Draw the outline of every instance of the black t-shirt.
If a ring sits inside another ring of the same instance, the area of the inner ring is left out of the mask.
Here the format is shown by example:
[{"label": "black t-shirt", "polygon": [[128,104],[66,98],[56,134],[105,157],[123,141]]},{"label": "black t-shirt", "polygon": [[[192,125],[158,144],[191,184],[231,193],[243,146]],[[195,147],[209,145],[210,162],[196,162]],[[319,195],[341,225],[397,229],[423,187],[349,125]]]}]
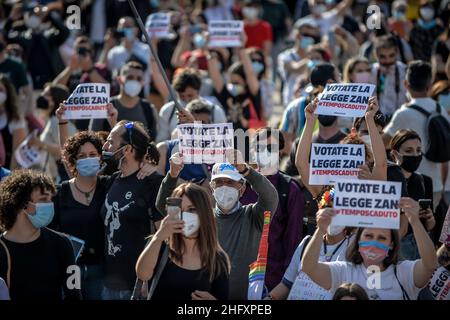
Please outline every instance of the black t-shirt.
[{"label": "black t-shirt", "polygon": [[[76,289],[69,289],[66,284],[71,282],[68,278],[76,273],[67,268],[75,264],[75,260],[72,246],[70,241],[65,237],[47,228],[42,228],[39,238],[29,243],[20,243],[12,242],[2,237],[1,239],[6,245],[10,254],[11,260],[11,271],[10,296],[12,300],[62,300],[64,295],[64,299],[80,299],[80,292]],[[0,245],[0,277],[6,279],[8,266],[4,248]]]},{"label": "black t-shirt", "polygon": [[101,211],[102,218],[104,222],[106,236],[105,277],[105,286],[111,289],[120,290],[132,290],[134,286],[136,278],[135,267],[138,257],[144,248],[151,231],[150,226],[151,220],[156,221],[164,218],[155,207],[156,197],[162,182],[163,176],[156,172],[142,180],[137,179],[137,172],[127,177],[120,177],[120,172],[115,174],[111,178],[111,184]]},{"label": "black t-shirt", "polygon": [[[425,175],[418,173],[414,173],[406,180],[407,192],[409,197],[417,201],[420,199],[428,199],[433,200],[433,194],[432,179]],[[413,233],[410,223],[408,226],[408,230],[407,234]],[[434,213],[434,211],[432,205],[432,209]]]},{"label": "black t-shirt", "polygon": [[[227,89],[225,85],[221,92],[213,91],[216,97],[220,103],[224,108],[227,117],[233,124],[234,129],[249,129],[244,127],[239,118],[240,113],[247,120],[251,120],[250,104],[254,107],[255,112],[258,119],[262,119],[261,110],[262,110],[261,103],[261,90],[259,90],[256,96],[249,94],[247,99],[237,99],[232,96]],[[243,103],[248,100],[250,103]]]},{"label": "black t-shirt", "polygon": [[219,300],[227,300],[229,291],[229,281],[227,273],[218,276],[211,284],[209,280],[209,274],[205,269],[194,270],[190,270],[182,268],[177,265],[169,259],[163,271],[153,294],[152,300],[192,300],[191,294],[196,290],[209,292],[212,295]]},{"label": "black t-shirt", "polygon": [[[444,64],[446,62],[450,53],[450,51],[445,41],[437,41],[433,47],[433,54],[440,55],[441,58]],[[437,72],[436,76],[436,80],[447,80],[447,76],[446,76],[445,72]]]},{"label": "black t-shirt", "polygon": [[394,163],[388,161],[387,166],[387,181],[396,182],[401,182],[402,186],[401,187],[401,196],[403,197],[407,197],[408,195],[406,184],[406,180],[403,174],[401,167]]},{"label": "black t-shirt", "polygon": [[63,182],[53,200],[55,207],[55,216],[50,227],[56,230],[79,238],[85,241],[85,247],[77,262],[79,264],[93,265],[102,263],[104,259],[104,242],[105,236],[103,222],[100,213],[102,207],[104,203],[107,191],[106,187],[109,182],[109,177],[104,176],[100,176],[97,181],[96,189],[91,202],[88,206],[81,203],[75,200],[68,180]]}]

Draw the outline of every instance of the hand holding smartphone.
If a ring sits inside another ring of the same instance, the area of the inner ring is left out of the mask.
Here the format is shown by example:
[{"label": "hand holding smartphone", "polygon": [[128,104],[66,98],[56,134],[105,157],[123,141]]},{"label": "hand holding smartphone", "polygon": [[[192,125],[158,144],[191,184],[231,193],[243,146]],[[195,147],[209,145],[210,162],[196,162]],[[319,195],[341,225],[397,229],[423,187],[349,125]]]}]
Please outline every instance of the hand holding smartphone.
[{"label": "hand holding smartphone", "polygon": [[182,199],[180,198],[172,197],[168,197],[167,199],[166,197],[167,210],[167,214],[175,220],[180,219],[182,219],[181,212],[181,205]]}]

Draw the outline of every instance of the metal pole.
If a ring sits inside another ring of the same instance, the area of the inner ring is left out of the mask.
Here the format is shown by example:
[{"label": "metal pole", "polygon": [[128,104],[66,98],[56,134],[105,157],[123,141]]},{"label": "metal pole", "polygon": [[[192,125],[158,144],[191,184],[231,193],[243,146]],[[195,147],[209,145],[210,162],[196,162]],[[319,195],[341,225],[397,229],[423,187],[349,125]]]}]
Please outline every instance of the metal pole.
[{"label": "metal pole", "polygon": [[155,60],[162,76],[165,83],[169,91],[170,97],[174,103],[177,110],[183,109],[182,108],[178,101],[177,96],[170,83],[168,79],[164,69],[156,52],[151,43],[150,38],[146,30],[142,20],[138,13],[134,3],[132,0],[128,0],[128,4],[129,3],[134,15],[140,29],[145,38],[147,43],[150,47],[151,53]]}]

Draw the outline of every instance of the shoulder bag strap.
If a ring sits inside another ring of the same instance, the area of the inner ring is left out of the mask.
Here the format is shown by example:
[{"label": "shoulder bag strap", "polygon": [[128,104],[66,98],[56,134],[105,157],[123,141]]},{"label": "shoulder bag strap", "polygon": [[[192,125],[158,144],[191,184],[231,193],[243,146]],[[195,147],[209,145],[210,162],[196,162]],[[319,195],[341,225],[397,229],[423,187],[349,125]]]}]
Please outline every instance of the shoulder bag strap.
[{"label": "shoulder bag strap", "polygon": [[165,246],[164,251],[159,262],[152,280],[147,299],[150,300],[155,290],[160,278],[163,271],[167,263],[169,256],[169,247],[168,245],[164,243]]},{"label": "shoulder bag strap", "polygon": [[9,251],[6,245],[1,239],[2,236],[0,234],[0,244],[4,249],[6,254],[7,260],[7,276],[6,283],[8,287],[9,288],[10,288],[10,284],[11,264],[11,259]]},{"label": "shoulder bag strap", "polygon": [[394,265],[394,274],[399,284],[402,291],[403,296],[403,300],[411,300],[409,296],[401,283],[398,278],[397,273],[397,265]]}]

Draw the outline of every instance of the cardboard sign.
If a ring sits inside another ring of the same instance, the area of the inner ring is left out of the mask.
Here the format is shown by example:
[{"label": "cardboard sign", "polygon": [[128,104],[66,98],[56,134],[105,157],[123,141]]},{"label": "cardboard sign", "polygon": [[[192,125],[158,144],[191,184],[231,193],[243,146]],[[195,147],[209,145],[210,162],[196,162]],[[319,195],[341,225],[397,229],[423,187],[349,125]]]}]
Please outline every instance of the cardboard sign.
[{"label": "cardboard sign", "polygon": [[441,232],[439,241],[444,244],[448,242],[450,242],[450,206],[447,212],[443,223],[442,230]]},{"label": "cardboard sign", "polygon": [[288,296],[287,300],[332,300],[332,293],[326,290],[318,285],[308,277],[305,273],[300,271],[293,284]]},{"label": "cardboard sign", "polygon": [[164,13],[156,13],[152,14],[147,18],[146,25],[146,30],[150,37],[162,39],[166,38],[170,38],[170,20],[171,18],[169,13]]},{"label": "cardboard sign", "polygon": [[322,115],[329,115],[347,117],[363,117],[368,107],[369,99],[372,95],[375,89],[375,85],[369,84],[353,83],[345,84],[327,84],[324,90],[319,96],[319,100],[315,114]]},{"label": "cardboard sign", "polygon": [[365,163],[365,152],[364,145],[354,144],[325,144],[314,143],[313,142],[311,152],[309,185],[328,185],[334,182],[346,179],[357,179],[358,173],[357,167]]},{"label": "cardboard sign", "polygon": [[36,136],[35,132],[33,132],[20,144],[15,152],[15,157],[19,165],[23,168],[27,169],[39,164],[42,163],[43,155],[41,151],[37,147],[27,146],[31,138]]},{"label": "cardboard sign", "polygon": [[450,300],[450,271],[449,271],[443,267],[438,267],[440,268],[436,269],[429,284],[429,289],[435,300]]},{"label": "cardboard sign", "polygon": [[66,101],[65,105],[66,109],[63,115],[62,119],[84,119],[107,118],[107,106],[109,102],[110,90],[110,85],[102,83],[86,83],[84,84],[79,84],[74,91]]},{"label": "cardboard sign", "polygon": [[212,21],[208,23],[209,40],[208,47],[242,47],[241,35],[243,31],[243,21],[233,20],[235,21]]},{"label": "cardboard sign", "polygon": [[208,124],[202,124],[199,122],[194,123],[178,125],[179,149],[183,156],[184,163],[205,164],[213,164],[219,162],[227,162],[225,154],[227,150],[234,150],[234,132],[232,123]]},{"label": "cardboard sign", "polygon": [[397,206],[401,196],[401,182],[390,182],[367,180],[353,180],[351,181],[344,181],[335,183],[335,196],[333,206],[336,210],[337,215],[332,219],[332,225],[376,228],[399,229],[400,223],[400,211]]}]

